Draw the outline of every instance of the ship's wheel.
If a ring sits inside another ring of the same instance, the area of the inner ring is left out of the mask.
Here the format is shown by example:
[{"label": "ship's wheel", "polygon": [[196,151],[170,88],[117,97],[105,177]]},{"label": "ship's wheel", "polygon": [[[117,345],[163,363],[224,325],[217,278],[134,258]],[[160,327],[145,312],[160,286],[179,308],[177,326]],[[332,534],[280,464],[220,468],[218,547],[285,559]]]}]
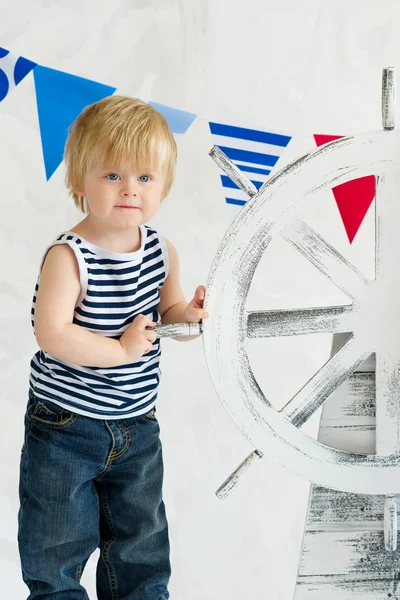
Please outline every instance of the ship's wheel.
[{"label": "ship's wheel", "polygon": [[[217,146],[210,153],[217,163],[250,197],[225,235],[214,259],[208,280],[205,307],[211,316],[201,325],[164,326],[164,335],[202,331],[207,364],[219,398],[238,428],[256,449],[221,487],[217,494],[223,498],[232,489],[247,465],[264,455],[315,484],[352,493],[393,495],[400,491],[400,135],[394,128],[394,70],[390,68],[383,71],[383,130],[335,140],[299,158],[267,181],[259,191]],[[368,175],[376,175],[376,277],[370,281],[341,255],[301,218],[302,208],[316,192]],[[246,305],[247,296],[257,265],[275,236],[282,236],[349,297],[349,305],[276,311],[249,311]],[[351,332],[348,340],[296,394],[281,410],[276,410],[259,386],[252,371],[246,348],[246,338],[321,333]],[[303,432],[302,426],[326,400],[372,353],[376,354],[376,454],[355,454],[324,445]]]}]

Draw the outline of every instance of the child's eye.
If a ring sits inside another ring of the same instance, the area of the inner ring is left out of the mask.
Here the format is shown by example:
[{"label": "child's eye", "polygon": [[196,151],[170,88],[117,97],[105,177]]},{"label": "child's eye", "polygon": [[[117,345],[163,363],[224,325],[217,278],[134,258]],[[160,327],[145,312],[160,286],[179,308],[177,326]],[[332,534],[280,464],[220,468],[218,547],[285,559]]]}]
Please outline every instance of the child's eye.
[{"label": "child's eye", "polygon": [[119,175],[115,173],[111,173],[106,176],[109,180],[116,181],[119,177]]},{"label": "child's eye", "polygon": [[150,179],[151,178],[147,175],[143,175],[139,178],[140,180],[140,181],[144,182],[148,182]]}]

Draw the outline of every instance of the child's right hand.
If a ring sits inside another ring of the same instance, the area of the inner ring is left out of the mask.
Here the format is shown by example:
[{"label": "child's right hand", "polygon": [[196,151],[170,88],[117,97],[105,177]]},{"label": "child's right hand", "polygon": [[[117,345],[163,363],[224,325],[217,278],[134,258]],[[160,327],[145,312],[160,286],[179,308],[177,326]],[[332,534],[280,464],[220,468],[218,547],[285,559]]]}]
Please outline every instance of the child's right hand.
[{"label": "child's right hand", "polygon": [[153,343],[157,337],[154,331],[146,329],[148,327],[155,327],[157,324],[144,315],[138,315],[121,337],[119,341],[129,359],[134,362],[150,351]]}]

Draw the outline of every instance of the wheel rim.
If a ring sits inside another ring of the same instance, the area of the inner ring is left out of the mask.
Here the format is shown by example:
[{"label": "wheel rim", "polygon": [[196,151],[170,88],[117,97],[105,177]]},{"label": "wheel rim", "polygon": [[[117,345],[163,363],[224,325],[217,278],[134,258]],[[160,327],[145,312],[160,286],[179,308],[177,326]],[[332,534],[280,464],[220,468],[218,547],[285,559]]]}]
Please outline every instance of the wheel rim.
[{"label": "wheel rim", "polygon": [[[245,345],[247,333],[246,299],[256,267],[273,237],[285,231],[290,233],[290,237],[304,235],[305,230],[299,221],[293,220],[302,204],[297,199],[306,199],[318,191],[362,176],[392,172],[400,167],[398,151],[400,141],[397,132],[378,131],[351,138],[339,139],[304,156],[287,167],[274,177],[243,207],[222,241],[211,269],[207,289],[206,308],[211,316],[204,324],[203,339],[206,358],[212,379],[221,401],[240,431],[253,445],[275,461],[314,483],[350,492],[383,494],[400,493],[399,471],[400,457],[398,453],[386,456],[355,454],[325,446],[300,430],[290,412],[277,412],[262,392],[252,372]],[[345,346],[342,355],[335,360],[349,363],[347,377],[374,349],[368,342],[368,330],[363,336],[359,333]],[[362,287],[358,273],[352,279]],[[358,303],[353,297],[353,306]]]}]

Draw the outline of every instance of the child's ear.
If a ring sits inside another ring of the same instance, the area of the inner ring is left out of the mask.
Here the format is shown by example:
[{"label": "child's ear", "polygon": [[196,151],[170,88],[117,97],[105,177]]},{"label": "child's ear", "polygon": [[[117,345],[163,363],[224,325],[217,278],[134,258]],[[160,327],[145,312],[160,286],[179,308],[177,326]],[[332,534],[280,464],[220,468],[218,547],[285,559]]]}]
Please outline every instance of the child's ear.
[{"label": "child's ear", "polygon": [[85,195],[84,191],[80,189],[80,187],[74,182],[72,182],[72,186],[75,193],[79,196],[84,197]]}]

